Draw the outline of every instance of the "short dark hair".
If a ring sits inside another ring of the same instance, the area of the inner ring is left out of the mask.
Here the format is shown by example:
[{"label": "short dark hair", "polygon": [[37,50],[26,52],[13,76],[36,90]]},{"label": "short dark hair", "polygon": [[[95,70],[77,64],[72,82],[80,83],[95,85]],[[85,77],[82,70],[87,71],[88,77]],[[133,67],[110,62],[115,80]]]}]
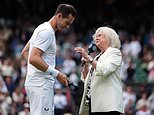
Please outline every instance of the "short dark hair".
[{"label": "short dark hair", "polygon": [[77,12],[76,13],[76,9],[71,5],[67,4],[60,4],[57,9],[55,13],[55,15],[59,13],[62,13],[63,18],[65,18],[70,14],[72,14],[73,17],[75,17]]}]

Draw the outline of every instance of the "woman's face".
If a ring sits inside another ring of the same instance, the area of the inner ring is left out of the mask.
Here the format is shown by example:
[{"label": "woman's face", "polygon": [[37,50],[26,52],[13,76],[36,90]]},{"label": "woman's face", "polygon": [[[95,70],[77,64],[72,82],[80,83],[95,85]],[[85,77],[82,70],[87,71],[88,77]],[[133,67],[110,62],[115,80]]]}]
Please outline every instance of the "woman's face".
[{"label": "woman's face", "polygon": [[109,44],[108,38],[107,40],[106,36],[103,32],[99,31],[98,31],[95,36],[94,40],[96,44],[96,45],[101,51],[105,51],[110,45]]}]

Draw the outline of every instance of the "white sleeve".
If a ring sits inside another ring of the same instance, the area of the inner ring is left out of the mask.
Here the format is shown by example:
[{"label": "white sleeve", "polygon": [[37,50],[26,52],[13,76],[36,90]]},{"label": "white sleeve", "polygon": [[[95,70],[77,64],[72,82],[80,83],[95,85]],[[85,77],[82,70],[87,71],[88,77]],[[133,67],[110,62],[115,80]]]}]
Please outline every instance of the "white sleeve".
[{"label": "white sleeve", "polygon": [[107,76],[113,72],[117,69],[117,67],[121,65],[121,62],[122,58],[120,50],[112,50],[109,54],[107,59],[106,60],[101,62],[100,64],[99,60],[96,66],[96,75],[101,75],[105,77],[106,76]]},{"label": "white sleeve", "polygon": [[43,30],[38,33],[34,42],[34,47],[41,49],[44,53],[45,52],[53,41],[52,37],[54,36],[49,32],[51,31],[45,29]]}]

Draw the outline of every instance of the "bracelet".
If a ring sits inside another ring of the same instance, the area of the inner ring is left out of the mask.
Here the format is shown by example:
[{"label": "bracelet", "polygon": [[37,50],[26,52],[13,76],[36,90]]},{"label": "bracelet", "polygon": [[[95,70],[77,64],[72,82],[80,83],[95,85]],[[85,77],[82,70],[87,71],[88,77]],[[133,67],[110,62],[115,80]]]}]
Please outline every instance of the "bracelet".
[{"label": "bracelet", "polygon": [[51,66],[48,66],[48,67],[46,72],[50,74],[48,75],[51,75],[56,78],[58,76],[59,72],[59,71],[55,69]]},{"label": "bracelet", "polygon": [[91,57],[90,57],[89,62],[91,65],[94,60],[92,57]]}]

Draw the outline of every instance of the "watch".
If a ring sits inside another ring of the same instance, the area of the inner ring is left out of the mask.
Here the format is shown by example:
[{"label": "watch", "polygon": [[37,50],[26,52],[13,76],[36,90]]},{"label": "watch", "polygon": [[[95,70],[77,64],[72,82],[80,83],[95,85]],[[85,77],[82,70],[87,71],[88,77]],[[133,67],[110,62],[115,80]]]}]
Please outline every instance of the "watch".
[{"label": "watch", "polygon": [[91,56],[89,59],[89,62],[91,65],[94,60]]}]

